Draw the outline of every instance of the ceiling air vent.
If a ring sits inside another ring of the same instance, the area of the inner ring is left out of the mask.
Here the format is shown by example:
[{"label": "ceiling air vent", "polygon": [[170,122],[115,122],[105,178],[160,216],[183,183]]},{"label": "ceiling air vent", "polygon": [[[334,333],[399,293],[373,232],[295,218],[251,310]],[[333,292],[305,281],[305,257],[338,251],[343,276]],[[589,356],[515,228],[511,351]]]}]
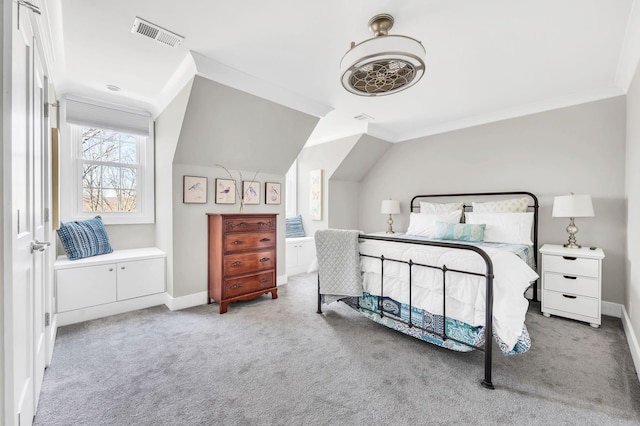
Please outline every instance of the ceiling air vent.
[{"label": "ceiling air vent", "polygon": [[180,44],[184,39],[184,37],[164,29],[156,25],[137,17],[136,17],[133,24],[132,33],[136,33],[153,39],[160,43],[173,47]]}]

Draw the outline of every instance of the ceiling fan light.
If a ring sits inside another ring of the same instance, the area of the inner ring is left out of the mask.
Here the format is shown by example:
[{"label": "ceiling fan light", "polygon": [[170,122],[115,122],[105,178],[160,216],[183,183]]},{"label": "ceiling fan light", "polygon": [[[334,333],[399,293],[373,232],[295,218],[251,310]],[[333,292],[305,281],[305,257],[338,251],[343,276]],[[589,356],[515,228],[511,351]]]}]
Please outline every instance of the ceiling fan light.
[{"label": "ceiling fan light", "polygon": [[[425,70],[424,59],[426,52],[422,44],[413,38],[399,35],[387,35],[383,33],[353,46],[343,57],[341,61],[341,83],[346,90],[354,94],[364,96],[380,96],[395,93],[410,87],[419,81],[424,74]],[[377,16],[370,21],[370,28],[373,29]],[[380,15],[379,17],[386,20],[391,19],[390,15]]]}]

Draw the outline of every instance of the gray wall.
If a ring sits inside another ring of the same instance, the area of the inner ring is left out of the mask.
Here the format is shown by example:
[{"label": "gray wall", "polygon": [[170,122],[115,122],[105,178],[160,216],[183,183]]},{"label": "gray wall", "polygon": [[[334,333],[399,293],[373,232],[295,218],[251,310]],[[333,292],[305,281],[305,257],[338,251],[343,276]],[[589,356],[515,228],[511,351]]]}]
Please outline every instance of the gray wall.
[{"label": "gray wall", "polygon": [[[232,174],[238,185],[242,185],[242,180],[256,180],[261,182],[261,204],[245,206],[244,213],[278,213],[278,251],[277,276],[285,276],[284,225],[285,205],[264,205],[264,182],[280,182],[284,189],[284,176],[316,125],[319,119],[201,77],[196,76],[163,112],[157,121],[158,144],[157,153],[156,244],[168,253],[168,293],[176,298],[207,291],[207,228],[206,213],[239,212],[239,200],[233,205],[214,204],[215,178],[229,178],[223,166]],[[183,204],[183,175],[203,176],[208,178],[208,202],[204,204]]]},{"label": "gray wall", "polygon": [[430,193],[524,190],[537,194],[540,202],[540,243],[564,243],[567,239],[566,227],[569,219],[551,218],[553,196],[572,193],[591,193],[596,217],[575,219],[580,230],[576,240],[584,245],[602,247],[606,255],[603,268],[603,300],[622,304],[624,300],[625,261],[625,96],[613,98],[417,139],[395,144],[368,173],[361,185],[359,219],[360,229],[366,232],[383,231],[387,221],[378,213],[381,199],[392,197],[400,200],[402,213],[394,218],[394,230],[405,231],[408,225],[408,204],[412,195]]},{"label": "gray wall", "polygon": [[[225,171],[217,167],[208,167],[188,165],[174,164],[173,171],[173,232],[174,246],[173,259],[174,281],[174,297],[178,297],[207,291],[208,279],[208,244],[207,213],[239,213],[239,200],[234,205],[224,204],[215,204],[215,178],[228,178]],[[285,272],[285,255],[284,232],[285,204],[275,205],[265,205],[263,200],[259,205],[244,205],[244,213],[278,213],[277,252],[277,276],[283,276]],[[208,183],[207,204],[184,204],[182,197],[182,184],[184,175],[207,177]],[[261,199],[264,200],[264,182],[280,182],[284,187],[284,175],[279,175],[260,173],[254,179],[261,182]],[[254,176],[255,171],[240,171],[247,181]],[[238,171],[230,170],[237,182],[239,181]]]},{"label": "gray wall", "polygon": [[179,137],[193,82],[191,79],[158,117],[156,121],[156,145],[155,154],[156,158],[155,179],[156,191],[155,195],[156,233],[156,245],[167,253],[167,292],[174,297],[173,222],[173,161]]},{"label": "gray wall", "polygon": [[626,180],[627,210],[626,214],[627,232],[627,254],[626,258],[627,276],[625,287],[625,307],[635,333],[636,342],[640,340],[640,221],[636,218],[640,217],[640,106],[640,65],[637,70],[627,95],[627,119]]}]

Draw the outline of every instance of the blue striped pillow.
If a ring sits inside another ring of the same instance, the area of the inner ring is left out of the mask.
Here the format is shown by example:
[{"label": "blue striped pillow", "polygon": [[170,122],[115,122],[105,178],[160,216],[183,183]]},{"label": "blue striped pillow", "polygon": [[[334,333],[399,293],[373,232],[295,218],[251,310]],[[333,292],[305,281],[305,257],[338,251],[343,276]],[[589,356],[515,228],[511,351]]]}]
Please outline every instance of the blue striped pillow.
[{"label": "blue striped pillow", "polygon": [[305,237],[306,235],[302,224],[302,220],[301,215],[290,218],[286,218],[285,223],[285,237],[288,238]]},{"label": "blue striped pillow", "polygon": [[81,221],[62,223],[57,231],[59,237],[66,252],[69,259],[74,260],[97,255],[111,253],[113,250],[111,246],[101,218],[98,214],[95,218]]}]

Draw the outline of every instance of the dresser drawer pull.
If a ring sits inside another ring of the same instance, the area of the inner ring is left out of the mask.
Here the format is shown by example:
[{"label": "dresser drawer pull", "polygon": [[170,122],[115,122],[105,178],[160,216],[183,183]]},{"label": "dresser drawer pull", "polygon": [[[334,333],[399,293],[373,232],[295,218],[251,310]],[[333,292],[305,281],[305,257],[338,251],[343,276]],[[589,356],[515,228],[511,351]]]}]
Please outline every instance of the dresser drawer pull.
[{"label": "dresser drawer pull", "polygon": [[575,280],[578,278],[574,276],[563,275],[564,278],[567,279]]},{"label": "dresser drawer pull", "polygon": [[565,256],[563,256],[562,255],[563,259],[568,260],[572,260],[570,261],[577,260],[577,257]]},{"label": "dresser drawer pull", "polygon": [[259,226],[264,226],[268,224],[264,222],[263,222],[257,222],[258,227]]},{"label": "dresser drawer pull", "polygon": [[233,289],[237,289],[243,287],[243,284],[234,284],[230,287]]},{"label": "dresser drawer pull", "polygon": [[232,242],[232,245],[239,245],[243,243],[241,240],[236,240]]},{"label": "dresser drawer pull", "polygon": [[239,261],[235,261],[237,262],[234,262],[230,265],[233,266],[238,266],[242,265],[243,262]]},{"label": "dresser drawer pull", "polygon": [[270,260],[270,258],[268,257],[264,257],[259,260],[261,262],[266,262]]},{"label": "dresser drawer pull", "polygon": [[262,242],[269,242],[270,240],[270,238],[263,238],[259,241]]},{"label": "dresser drawer pull", "polygon": [[261,281],[259,282],[264,283],[268,282],[271,280],[268,278],[263,278],[259,280]]},{"label": "dresser drawer pull", "polygon": [[577,297],[578,296],[563,294],[563,297],[571,299],[576,299]]}]

